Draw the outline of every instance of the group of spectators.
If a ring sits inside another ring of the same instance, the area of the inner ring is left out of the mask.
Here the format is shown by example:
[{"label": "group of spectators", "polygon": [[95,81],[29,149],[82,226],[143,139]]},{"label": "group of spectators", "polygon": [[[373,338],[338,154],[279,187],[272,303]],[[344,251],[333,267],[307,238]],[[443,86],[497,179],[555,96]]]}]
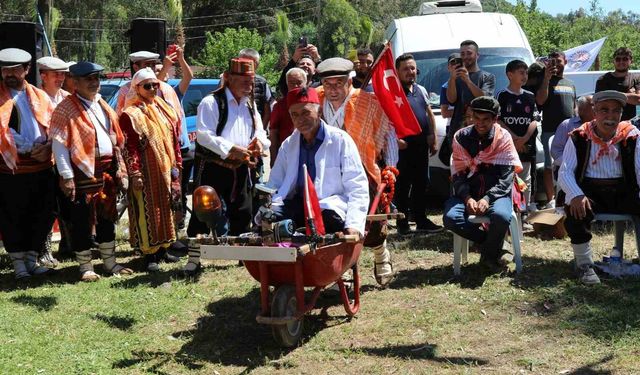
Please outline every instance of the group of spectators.
[{"label": "group of spectators", "polygon": [[[580,279],[587,284],[600,282],[593,268],[590,227],[594,213],[601,212],[639,214],[636,205],[640,199],[637,188],[639,162],[633,158],[638,130],[627,121],[633,118],[639,101],[640,75],[629,72],[632,61],[632,51],[624,47],[617,49],[613,56],[616,71],[607,73],[598,79],[594,94],[577,98],[574,83],[563,76],[567,60],[563,52],[555,51],[530,66],[519,60],[508,62],[505,71],[510,84],[494,96],[495,77],[477,66],[478,46],[472,41],[463,41],[459,52],[449,56],[450,78],[442,90],[442,114],[451,117],[446,139],[440,154],[451,160],[453,195],[445,204],[444,221],[445,227],[475,242],[481,250],[481,262],[492,268],[504,267],[514,258],[503,242],[515,203],[524,214],[539,209],[533,200],[531,178],[535,170],[537,122],[541,120],[541,137],[544,153],[544,185],[547,202],[543,208],[566,207],[565,227],[571,239]],[[488,228],[472,223],[469,215],[488,215],[492,221]],[[517,205],[519,193],[524,193],[524,204]],[[622,203],[626,199],[631,203],[627,207]],[[525,187],[517,179],[523,180]]]},{"label": "group of spectators", "polygon": [[[111,109],[99,94],[101,66],[91,62],[66,63],[54,57],[39,60],[42,90],[25,81],[31,55],[15,48],[0,51],[2,78],[0,97],[0,231],[18,280],[50,272],[52,256],[39,259],[56,216],[80,267],[81,281],[95,281],[100,277],[93,269],[91,248],[99,248],[106,274],[129,274],[134,271],[115,262],[115,224],[119,216],[117,197],[127,196],[131,245],[144,254],[147,271],[158,271],[158,262],[179,260],[169,250],[183,249],[175,234],[185,225],[190,238],[215,231],[217,235],[239,235],[255,228],[257,209],[253,188],[260,182],[277,189],[272,208],[277,219],[293,218],[298,226],[304,225],[303,192],[307,173],[315,185],[326,229],[361,236],[374,253],[374,274],[379,284],[386,285],[395,274],[386,242],[387,222],[366,222],[372,198],[383,181],[389,181],[394,166],[399,170],[393,204],[408,217],[397,221],[398,233],[434,233],[444,230],[426,217],[426,194],[429,188],[429,157],[439,152],[440,159],[451,165],[453,193],[444,208],[444,227],[473,240],[481,249],[483,264],[504,268],[513,258],[502,246],[513,208],[513,186],[524,193],[524,211],[537,209],[531,194],[535,163],[537,128],[541,118],[545,163],[546,209],[564,204],[570,208],[567,224],[583,281],[591,284],[597,277],[590,266],[588,209],[595,208],[583,197],[603,186],[620,190],[619,200],[629,192],[619,180],[634,172],[633,158],[625,164],[638,131],[611,121],[615,114],[630,120],[639,98],[640,78],[629,73],[633,53],[624,47],[614,53],[616,70],[599,79],[596,89],[604,94],[576,98],[574,85],[562,75],[567,60],[562,52],[552,52],[544,62],[530,65],[516,59],[505,66],[510,85],[495,95],[495,77],[478,66],[479,46],[469,39],[448,60],[449,80],[442,86],[441,114],[450,118],[446,139],[438,151],[435,133],[435,117],[429,104],[429,93],[417,82],[418,64],[411,54],[396,57],[395,69],[422,133],[399,139],[376,98],[369,80],[375,57],[370,49],[358,50],[354,61],[336,57],[322,60],[313,44],[299,45],[278,81],[278,101],[264,78],[256,74],[261,57],[254,49],[243,49],[229,63],[218,88],[198,105],[195,155],[190,152],[181,100],[193,76],[180,48],[161,63],[157,54],[141,50],[130,55],[133,79],[119,90],[117,108]],[[223,217],[213,229],[192,216],[187,226],[184,222],[187,185],[192,174],[195,186],[214,186],[222,203]],[[191,247],[184,273],[192,276],[201,269],[199,248]],[[168,71],[177,61],[184,77],[175,88],[165,83]],[[488,229],[469,222],[469,215],[489,215],[492,221]],[[272,170],[268,180],[263,176],[263,160],[269,149]],[[585,136],[586,155],[577,155],[579,133]],[[618,200],[599,204],[606,209],[620,209]],[[554,171],[565,194],[555,194]],[[592,165],[609,158],[604,172]],[[615,129],[609,138],[599,129]]]}]

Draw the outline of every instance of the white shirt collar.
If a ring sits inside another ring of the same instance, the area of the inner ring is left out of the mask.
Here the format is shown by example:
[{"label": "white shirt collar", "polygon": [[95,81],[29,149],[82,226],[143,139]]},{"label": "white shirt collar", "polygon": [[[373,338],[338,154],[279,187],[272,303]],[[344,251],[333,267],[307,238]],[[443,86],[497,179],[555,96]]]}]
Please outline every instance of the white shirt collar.
[{"label": "white shirt collar", "polygon": [[76,92],[76,96],[82,101],[89,106],[91,106],[98,103],[98,102],[101,98],[101,96],[98,92],[96,95],[93,101],[91,101],[83,97],[77,93]]}]

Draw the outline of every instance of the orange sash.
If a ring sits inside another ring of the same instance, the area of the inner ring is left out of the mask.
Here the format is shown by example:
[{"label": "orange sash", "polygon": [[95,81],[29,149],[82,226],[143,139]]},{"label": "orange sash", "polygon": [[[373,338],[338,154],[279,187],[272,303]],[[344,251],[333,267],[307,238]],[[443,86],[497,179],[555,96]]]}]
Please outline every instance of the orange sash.
[{"label": "orange sash", "polygon": [[[4,84],[0,84],[0,152],[4,161],[8,168],[15,172],[17,168],[18,156],[15,140],[11,134],[9,127],[9,123],[14,103],[9,90]],[[46,92],[26,82],[25,83],[25,89],[33,113],[37,123],[45,130],[44,134],[47,134],[50,120],[54,107]]]},{"label": "orange sash", "polygon": [[[365,169],[370,179],[376,182],[376,186],[380,184],[381,180],[381,172],[376,162],[380,157],[386,145],[388,135],[390,128],[389,120],[373,94],[358,89],[354,89],[349,101],[345,106],[344,129],[352,138],[357,146]],[[321,105],[325,105],[325,96],[323,87],[316,88],[320,99]]]},{"label": "orange sash", "polygon": [[[70,95],[63,100],[56,108],[53,114],[51,122],[51,137],[65,146],[69,151],[72,162],[79,169],[89,178],[93,178],[95,171],[96,147],[96,130],[84,106],[76,95]],[[103,99],[99,99],[99,103],[101,107],[108,116],[110,124],[110,133],[116,135],[116,144],[114,147],[122,148],[124,143],[124,136],[119,126],[118,118],[115,112]]]}]

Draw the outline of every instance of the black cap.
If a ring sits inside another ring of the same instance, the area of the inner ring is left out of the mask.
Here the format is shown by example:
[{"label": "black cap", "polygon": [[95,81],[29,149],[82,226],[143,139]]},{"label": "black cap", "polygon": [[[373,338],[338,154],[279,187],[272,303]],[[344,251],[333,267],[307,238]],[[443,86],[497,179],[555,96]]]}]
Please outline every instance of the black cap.
[{"label": "black cap", "polygon": [[69,70],[72,76],[78,77],[82,77],[97,73],[101,72],[105,69],[103,67],[97,64],[90,62],[85,61],[81,61],[69,67]]},{"label": "black cap", "polygon": [[492,113],[494,116],[498,114],[500,110],[500,106],[498,101],[492,97],[488,96],[481,96],[472,100],[471,107],[473,111],[482,112]]},{"label": "black cap", "polygon": [[449,62],[454,59],[458,58],[462,58],[461,57],[460,53],[453,53],[448,56],[448,62]]}]

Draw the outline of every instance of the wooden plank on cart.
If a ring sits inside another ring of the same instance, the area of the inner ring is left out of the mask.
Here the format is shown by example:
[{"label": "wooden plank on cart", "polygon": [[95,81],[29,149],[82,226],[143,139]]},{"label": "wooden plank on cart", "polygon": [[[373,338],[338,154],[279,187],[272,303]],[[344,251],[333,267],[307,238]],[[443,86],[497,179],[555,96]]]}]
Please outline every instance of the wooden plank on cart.
[{"label": "wooden plank on cart", "polygon": [[201,259],[220,260],[236,260],[265,261],[296,262],[297,252],[295,247],[277,247],[255,246],[240,246],[218,245],[201,245]]}]

